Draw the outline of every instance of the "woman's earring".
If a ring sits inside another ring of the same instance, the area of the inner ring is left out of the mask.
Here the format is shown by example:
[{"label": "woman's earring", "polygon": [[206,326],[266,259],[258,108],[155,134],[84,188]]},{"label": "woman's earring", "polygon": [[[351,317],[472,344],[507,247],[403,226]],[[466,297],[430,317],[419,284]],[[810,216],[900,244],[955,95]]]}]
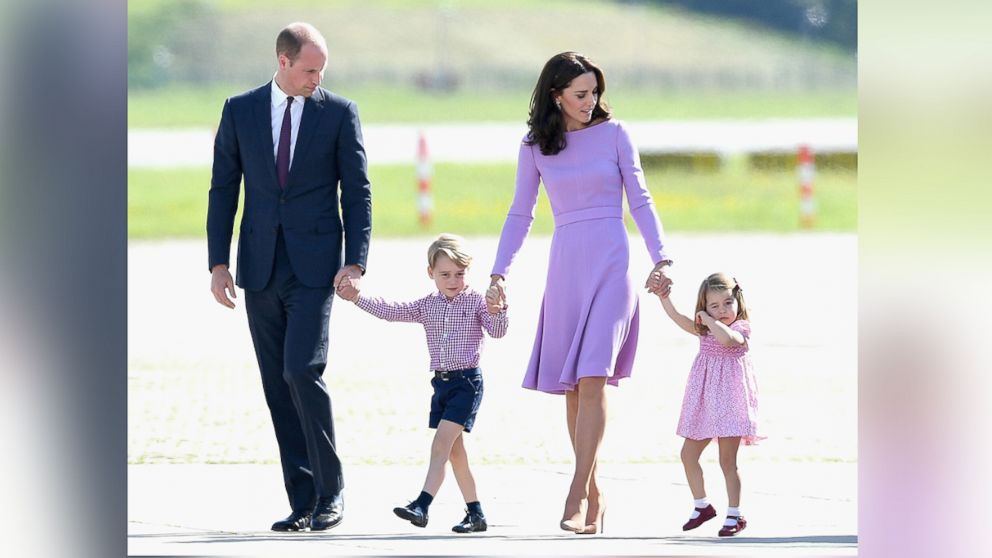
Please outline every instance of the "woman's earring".
[{"label": "woman's earring", "polygon": [[555,99],[555,103],[558,110],[561,110],[561,103],[560,99]]}]

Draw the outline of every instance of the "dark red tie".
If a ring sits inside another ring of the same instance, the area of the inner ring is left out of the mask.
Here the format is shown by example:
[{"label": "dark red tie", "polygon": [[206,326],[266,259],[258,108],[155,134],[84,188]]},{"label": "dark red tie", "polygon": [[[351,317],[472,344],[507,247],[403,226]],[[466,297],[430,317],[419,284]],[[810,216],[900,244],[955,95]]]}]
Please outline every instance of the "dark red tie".
[{"label": "dark red tie", "polygon": [[287,99],[287,105],[285,110],[281,127],[276,162],[278,180],[281,189],[285,188],[287,184],[290,164],[291,121],[291,107],[294,97],[290,96]]}]

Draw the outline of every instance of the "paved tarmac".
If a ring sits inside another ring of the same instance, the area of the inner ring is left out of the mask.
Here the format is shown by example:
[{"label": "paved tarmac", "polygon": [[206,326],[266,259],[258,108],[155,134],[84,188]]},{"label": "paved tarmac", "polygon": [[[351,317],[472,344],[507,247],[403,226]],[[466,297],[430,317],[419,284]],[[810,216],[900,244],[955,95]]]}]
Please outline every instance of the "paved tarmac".
[{"label": "paved tarmac", "polygon": [[[759,446],[741,449],[742,510],[750,525],[738,538],[719,539],[717,519],[690,533],[680,531],[692,504],[678,457],[681,440],[675,435],[685,378],[699,343],[670,323],[653,296],[641,296],[641,330],[635,374],[610,393],[610,417],[601,453],[600,476],[609,499],[605,533],[592,536],[573,535],[557,528],[570,476],[571,451],[563,425],[564,405],[560,398],[519,388],[523,369],[529,357],[547,262],[548,238],[531,237],[519,254],[509,281],[512,327],[505,338],[488,341],[483,359],[487,398],[467,445],[491,529],[484,534],[456,535],[449,528],[463,517],[461,498],[450,475],[431,509],[431,523],[423,530],[400,521],[390,511],[420,493],[431,432],[425,425],[429,390],[423,334],[417,327],[374,320],[350,304],[336,301],[331,321],[332,358],[324,376],[333,397],[337,439],[346,468],[346,518],[340,527],[326,533],[272,533],[268,526],[289,512],[276,459],[278,453],[263,399],[240,291],[235,312],[218,306],[209,295],[204,241],[133,242],[129,244],[128,341],[128,549],[132,555],[782,555],[853,555],[857,553],[857,237],[849,234],[736,234],[672,235],[668,239],[676,253],[674,300],[688,312],[701,278],[718,269],[730,270],[745,286],[754,328],[752,351],[761,392],[761,427],[768,438]],[[433,286],[423,273],[426,238],[375,240],[363,286],[368,293],[405,301],[421,296]],[[708,495],[722,516],[727,502],[721,473],[712,447],[704,456]],[[496,238],[469,239],[478,262],[469,273],[473,285],[485,285]],[[639,282],[651,267],[639,237],[631,236],[631,272]]]},{"label": "paved tarmac", "polygon": [[450,472],[430,511],[430,522],[420,529],[392,515],[391,508],[417,496],[426,468],[402,465],[356,465],[346,468],[346,519],[336,528],[325,532],[277,533],[268,530],[271,522],[289,513],[277,465],[133,465],[129,467],[128,555],[620,555],[851,556],[857,554],[856,464],[763,463],[749,467],[745,454],[740,464],[745,491],[741,509],[750,524],[737,538],[716,537],[726,504],[719,467],[715,462],[704,463],[712,501],[721,515],[696,530],[681,532],[692,502],[680,464],[602,465],[600,475],[608,501],[602,535],[577,535],[559,530],[558,523],[570,475],[570,466],[475,466],[479,492],[491,528],[482,534],[455,534],[449,529],[463,517],[463,504]]}]

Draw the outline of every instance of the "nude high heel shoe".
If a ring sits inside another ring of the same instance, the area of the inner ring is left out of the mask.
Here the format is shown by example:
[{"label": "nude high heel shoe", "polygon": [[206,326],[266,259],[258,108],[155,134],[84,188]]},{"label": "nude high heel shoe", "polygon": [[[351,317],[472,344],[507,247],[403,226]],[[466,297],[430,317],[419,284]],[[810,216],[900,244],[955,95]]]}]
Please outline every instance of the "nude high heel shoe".
[{"label": "nude high heel shoe", "polygon": [[593,521],[589,521],[589,512],[593,511],[592,507],[590,506],[587,511],[586,522],[587,523],[581,531],[577,531],[578,534],[599,534],[605,532],[605,524],[604,520],[606,508],[605,497],[601,491],[598,501],[599,505],[598,513]]},{"label": "nude high heel shoe", "polygon": [[586,513],[583,504],[584,503],[588,504],[586,500],[580,500],[579,509],[576,513],[570,515],[566,514],[560,522],[560,528],[563,530],[570,531],[576,533],[583,531],[586,527],[584,520]]}]

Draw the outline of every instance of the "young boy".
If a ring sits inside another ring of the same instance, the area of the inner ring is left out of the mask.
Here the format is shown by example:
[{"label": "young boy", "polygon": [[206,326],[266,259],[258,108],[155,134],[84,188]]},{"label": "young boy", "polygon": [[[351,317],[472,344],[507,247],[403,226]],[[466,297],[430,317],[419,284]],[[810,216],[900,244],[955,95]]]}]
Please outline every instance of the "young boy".
[{"label": "young boy", "polygon": [[460,533],[487,531],[487,523],[476,494],[475,481],[470,470],[462,433],[471,431],[483,394],[483,382],[479,362],[484,339],[483,328],[493,338],[504,337],[508,326],[506,308],[498,300],[497,293],[488,291],[485,298],[465,284],[465,275],[472,258],[463,251],[461,237],[442,233],[429,247],[427,273],[435,282],[438,291],[413,302],[398,303],[362,296],[357,288],[346,278],[339,284],[338,294],[374,316],[390,321],[416,322],[422,324],[426,333],[431,365],[434,374],[429,427],[437,430],[432,443],[430,463],[424,486],[418,498],[405,507],[398,507],[393,510],[396,515],[419,527],[426,527],[428,520],[428,509],[444,478],[446,462],[450,460],[454,475],[466,502],[467,516],[451,530]]}]

